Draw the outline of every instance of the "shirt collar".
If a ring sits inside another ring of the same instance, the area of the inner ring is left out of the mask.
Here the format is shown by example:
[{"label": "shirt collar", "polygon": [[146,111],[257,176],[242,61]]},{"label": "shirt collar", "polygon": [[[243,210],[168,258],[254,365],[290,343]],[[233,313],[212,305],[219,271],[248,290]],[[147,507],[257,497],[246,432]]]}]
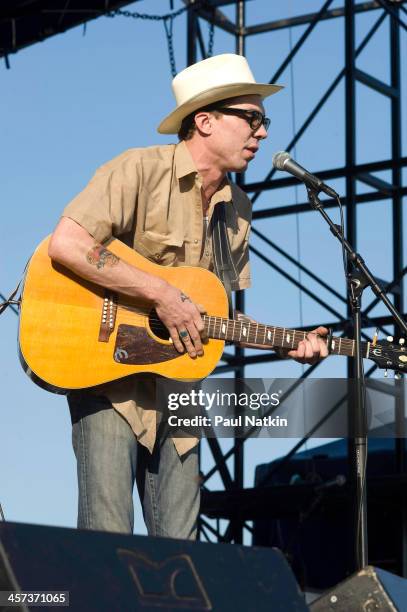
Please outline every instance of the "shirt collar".
[{"label": "shirt collar", "polygon": [[211,205],[214,205],[220,202],[224,202],[226,203],[232,201],[232,194],[231,185],[228,177],[226,176],[224,180],[217,190],[213,195],[211,199]]},{"label": "shirt collar", "polygon": [[[192,157],[184,141],[180,141],[176,146],[175,151],[175,173],[178,180],[190,174],[195,173],[197,178],[199,178],[198,172]],[[222,183],[211,199],[211,205],[215,205],[219,202],[232,202],[232,194],[231,185],[228,177],[226,176]]]},{"label": "shirt collar", "polygon": [[197,169],[195,165],[191,155],[184,141],[180,141],[176,146],[175,151],[175,171],[177,179],[182,178],[192,173],[197,173]]}]

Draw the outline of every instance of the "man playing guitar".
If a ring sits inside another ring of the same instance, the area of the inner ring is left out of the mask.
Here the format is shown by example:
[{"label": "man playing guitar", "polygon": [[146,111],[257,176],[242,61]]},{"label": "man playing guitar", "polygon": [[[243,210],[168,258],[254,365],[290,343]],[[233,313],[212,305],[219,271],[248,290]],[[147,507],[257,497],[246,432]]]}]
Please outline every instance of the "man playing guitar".
[{"label": "man playing guitar", "polygon": [[[269,121],[264,114],[263,99],[279,90],[281,86],[256,83],[245,57],[225,53],[197,63],[178,74],[172,83],[177,106],[160,124],[158,132],[179,135],[179,144],[133,149],[125,152],[101,167],[84,190],[66,207],[49,243],[49,257],[82,278],[121,295],[144,300],[154,308],[179,353],[186,352],[191,360],[200,360],[204,353],[202,308],[169,281],[133,266],[108,249],[105,242],[114,236],[148,259],[163,266],[198,266],[213,270],[212,218],[215,207],[223,204],[228,237],[236,275],[231,290],[246,289],[250,284],[248,245],[252,206],[245,193],[228,180],[227,172],[245,172],[267,134]],[[133,484],[137,481],[149,534],[181,538],[195,538],[199,499],[197,440],[162,438],[157,419],[154,400],[154,378],[129,378],[87,391],[69,393],[68,398],[73,426],[73,441],[78,467],[79,497],[78,527],[133,533]],[[323,337],[328,331],[319,327],[287,354],[303,363],[312,363],[328,353]]]}]

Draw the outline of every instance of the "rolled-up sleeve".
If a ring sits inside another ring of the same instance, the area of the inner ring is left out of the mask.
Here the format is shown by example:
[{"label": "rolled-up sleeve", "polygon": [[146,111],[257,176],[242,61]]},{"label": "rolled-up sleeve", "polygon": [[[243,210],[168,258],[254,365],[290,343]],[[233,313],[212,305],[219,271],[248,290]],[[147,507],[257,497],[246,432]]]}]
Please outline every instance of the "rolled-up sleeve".
[{"label": "rolled-up sleeve", "polygon": [[77,195],[66,207],[63,212],[63,216],[71,218],[85,229],[99,242],[104,242],[112,236],[118,237],[131,231],[135,221],[139,187],[139,170],[137,159],[134,154],[125,153],[98,169],[84,190]]}]

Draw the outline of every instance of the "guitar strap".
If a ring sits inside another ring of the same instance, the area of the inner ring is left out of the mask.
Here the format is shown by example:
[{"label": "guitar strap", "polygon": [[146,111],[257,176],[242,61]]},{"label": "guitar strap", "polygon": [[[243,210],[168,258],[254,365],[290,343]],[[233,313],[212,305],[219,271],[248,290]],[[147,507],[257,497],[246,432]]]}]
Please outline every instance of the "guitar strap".
[{"label": "guitar strap", "polygon": [[[13,310],[16,305],[19,310],[20,309],[22,297],[22,289],[19,296],[17,299],[14,299],[19,290],[20,286],[24,280],[26,271],[31,258],[27,262],[24,268],[23,274],[14,290],[6,300],[0,303],[0,315],[5,311],[7,307],[11,306]],[[3,299],[4,296],[0,294]]]},{"label": "guitar strap", "polygon": [[233,259],[227,230],[225,204],[224,202],[219,202],[214,208],[212,219],[212,245],[213,253],[214,271],[224,286],[228,297],[229,307],[229,317],[233,319],[233,307],[231,291],[232,291],[232,284],[238,283],[238,274]]},{"label": "guitar strap", "polygon": [[11,294],[8,299],[0,303],[0,315],[5,311],[8,306],[15,306],[13,305],[20,307],[21,301],[21,295],[18,299],[14,299],[18,291],[20,286],[23,279],[21,279],[18,284],[14,291]]}]

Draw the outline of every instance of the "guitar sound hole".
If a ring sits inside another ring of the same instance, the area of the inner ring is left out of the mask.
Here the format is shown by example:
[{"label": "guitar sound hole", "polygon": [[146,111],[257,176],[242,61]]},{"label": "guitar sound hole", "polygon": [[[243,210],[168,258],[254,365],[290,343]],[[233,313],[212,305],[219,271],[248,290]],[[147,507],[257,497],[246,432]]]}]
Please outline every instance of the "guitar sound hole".
[{"label": "guitar sound hole", "polygon": [[169,340],[170,336],[167,329],[161,321],[156,312],[154,308],[149,315],[149,325],[152,332],[158,337],[163,340]]}]

